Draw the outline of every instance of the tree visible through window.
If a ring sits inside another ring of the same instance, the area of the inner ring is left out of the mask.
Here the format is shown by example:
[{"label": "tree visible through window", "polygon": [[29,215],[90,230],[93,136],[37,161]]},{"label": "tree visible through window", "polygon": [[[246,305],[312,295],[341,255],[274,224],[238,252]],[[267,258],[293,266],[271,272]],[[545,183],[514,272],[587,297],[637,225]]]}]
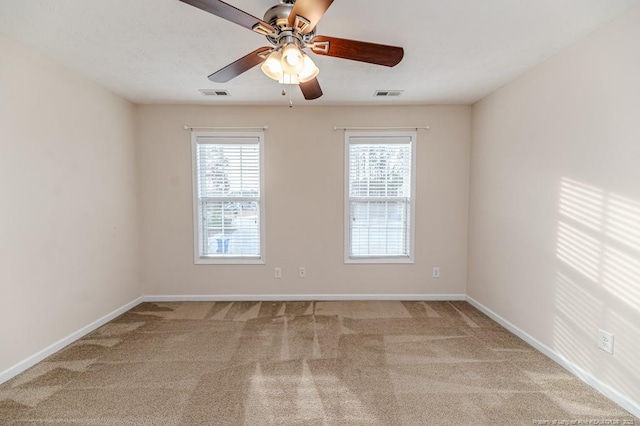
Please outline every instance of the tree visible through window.
[{"label": "tree visible through window", "polygon": [[347,132],[345,142],[347,146],[347,193],[346,208],[347,226],[346,239],[346,261],[368,260],[399,261],[412,261],[412,225],[414,177],[413,162],[415,142],[415,133],[404,132],[389,134],[379,134]]},{"label": "tree visible through window", "polygon": [[194,167],[194,200],[196,239],[196,263],[231,263],[261,261],[263,244],[262,231],[262,207],[261,188],[262,184],[261,155],[262,134],[241,134],[193,133]]}]

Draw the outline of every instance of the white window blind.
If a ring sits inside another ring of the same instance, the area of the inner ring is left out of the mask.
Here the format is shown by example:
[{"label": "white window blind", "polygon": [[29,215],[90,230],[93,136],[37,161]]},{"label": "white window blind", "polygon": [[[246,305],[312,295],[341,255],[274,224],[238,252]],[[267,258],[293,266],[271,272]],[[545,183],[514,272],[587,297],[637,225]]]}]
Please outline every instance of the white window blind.
[{"label": "white window blind", "polygon": [[367,134],[346,132],[346,153],[347,199],[345,204],[346,232],[346,261],[357,261],[412,262],[413,231],[414,165],[415,132],[405,132],[386,134]]},{"label": "white window blind", "polygon": [[194,182],[194,223],[196,246],[196,263],[252,263],[259,262],[263,259],[262,166],[262,133],[223,134],[193,132]]}]

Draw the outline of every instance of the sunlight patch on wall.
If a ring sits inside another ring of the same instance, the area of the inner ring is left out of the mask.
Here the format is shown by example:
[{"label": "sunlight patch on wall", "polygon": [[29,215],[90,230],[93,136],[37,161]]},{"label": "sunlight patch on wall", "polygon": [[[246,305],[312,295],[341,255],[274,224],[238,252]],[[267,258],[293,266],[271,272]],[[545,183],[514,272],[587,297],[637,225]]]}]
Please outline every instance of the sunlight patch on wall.
[{"label": "sunlight patch on wall", "polygon": [[[559,261],[556,276],[555,310],[553,343],[556,350],[588,371],[595,373],[617,386],[621,391],[635,393],[640,376],[640,363],[636,362],[640,350],[640,305],[640,202],[570,179],[563,178],[560,184],[556,255]],[[603,329],[616,335],[613,356],[597,349],[597,329]]]},{"label": "sunlight patch on wall", "polygon": [[555,319],[554,330],[554,340],[555,342],[554,349],[568,358],[568,359],[586,369],[592,371],[595,367],[595,361],[589,348],[585,346],[585,342],[590,337],[582,332],[577,332],[574,328],[575,324],[567,318],[563,316],[557,315]]},{"label": "sunlight patch on wall", "polygon": [[604,205],[604,198],[603,191],[597,188],[569,179],[563,179],[560,188],[560,203],[559,208],[561,214],[599,232],[602,228],[602,220]]},{"label": "sunlight patch on wall", "polygon": [[593,330],[597,328],[600,318],[593,313],[602,312],[602,305],[600,301],[583,289],[579,283],[571,279],[568,275],[558,272],[556,276],[556,316],[554,322],[555,347],[571,360],[579,365],[593,367],[595,363],[589,353],[591,349],[588,345]]},{"label": "sunlight patch on wall", "polygon": [[640,203],[634,201],[627,198],[613,194],[608,197],[606,216],[606,235],[636,251],[640,251]]},{"label": "sunlight patch on wall", "polygon": [[574,227],[560,221],[558,229],[557,254],[558,258],[594,282],[598,280],[601,249],[601,242]]},{"label": "sunlight patch on wall", "polygon": [[632,307],[637,309],[640,308],[640,261],[622,252],[611,247],[607,246],[604,253],[603,272],[603,284],[605,289]]},{"label": "sunlight patch on wall", "polygon": [[588,334],[597,326],[601,318],[593,314],[602,310],[602,302],[596,298],[587,291],[577,282],[571,279],[565,274],[558,272],[556,278],[557,291],[556,298],[557,306],[561,308],[559,311],[574,319],[576,323],[575,328],[580,330]]}]

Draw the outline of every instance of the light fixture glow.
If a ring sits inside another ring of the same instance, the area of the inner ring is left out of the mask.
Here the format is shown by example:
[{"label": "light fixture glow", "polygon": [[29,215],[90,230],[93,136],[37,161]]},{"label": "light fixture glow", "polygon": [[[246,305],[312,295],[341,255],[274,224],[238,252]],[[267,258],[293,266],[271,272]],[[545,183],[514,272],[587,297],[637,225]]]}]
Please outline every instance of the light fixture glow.
[{"label": "light fixture glow", "polygon": [[293,74],[297,74],[303,69],[304,63],[302,53],[298,47],[293,43],[288,43],[284,48],[282,52],[282,67],[285,73]]},{"label": "light fixture glow", "polygon": [[311,80],[317,76],[319,72],[318,68],[309,56],[303,53],[303,69],[299,72],[298,76],[301,83],[307,82]]},{"label": "light fixture glow", "polygon": [[281,55],[279,51],[273,51],[267,58],[261,67],[262,71],[269,77],[277,81],[279,81],[282,77],[283,71],[281,63]]},{"label": "light fixture glow", "polygon": [[281,50],[275,50],[268,55],[261,67],[264,74],[282,84],[297,84],[304,83],[313,79],[318,75],[319,70],[309,56],[303,52],[293,43],[289,43]]},{"label": "light fixture glow", "polygon": [[292,54],[291,49],[292,50],[291,48],[289,53],[288,51],[284,58],[289,66],[296,67],[300,61],[298,55],[293,52]]}]

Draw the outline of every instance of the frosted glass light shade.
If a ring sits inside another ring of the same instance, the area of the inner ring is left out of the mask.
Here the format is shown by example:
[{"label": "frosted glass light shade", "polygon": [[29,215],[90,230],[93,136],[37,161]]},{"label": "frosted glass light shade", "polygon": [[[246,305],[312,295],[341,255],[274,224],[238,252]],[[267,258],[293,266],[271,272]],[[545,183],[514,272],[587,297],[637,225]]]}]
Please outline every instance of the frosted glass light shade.
[{"label": "frosted glass light shade", "polygon": [[300,83],[304,83],[311,80],[316,77],[320,73],[318,68],[309,56],[303,53],[303,69],[299,72],[298,76]]},{"label": "frosted glass light shade", "polygon": [[279,51],[274,51],[269,55],[261,67],[262,71],[269,77],[277,81],[278,81],[282,78],[283,72],[281,61],[281,55]]},{"label": "frosted glass light shade", "polygon": [[281,59],[282,68],[285,73],[293,74],[297,74],[303,69],[304,63],[302,53],[298,47],[293,43],[288,43],[284,48],[282,52],[282,61]]}]

